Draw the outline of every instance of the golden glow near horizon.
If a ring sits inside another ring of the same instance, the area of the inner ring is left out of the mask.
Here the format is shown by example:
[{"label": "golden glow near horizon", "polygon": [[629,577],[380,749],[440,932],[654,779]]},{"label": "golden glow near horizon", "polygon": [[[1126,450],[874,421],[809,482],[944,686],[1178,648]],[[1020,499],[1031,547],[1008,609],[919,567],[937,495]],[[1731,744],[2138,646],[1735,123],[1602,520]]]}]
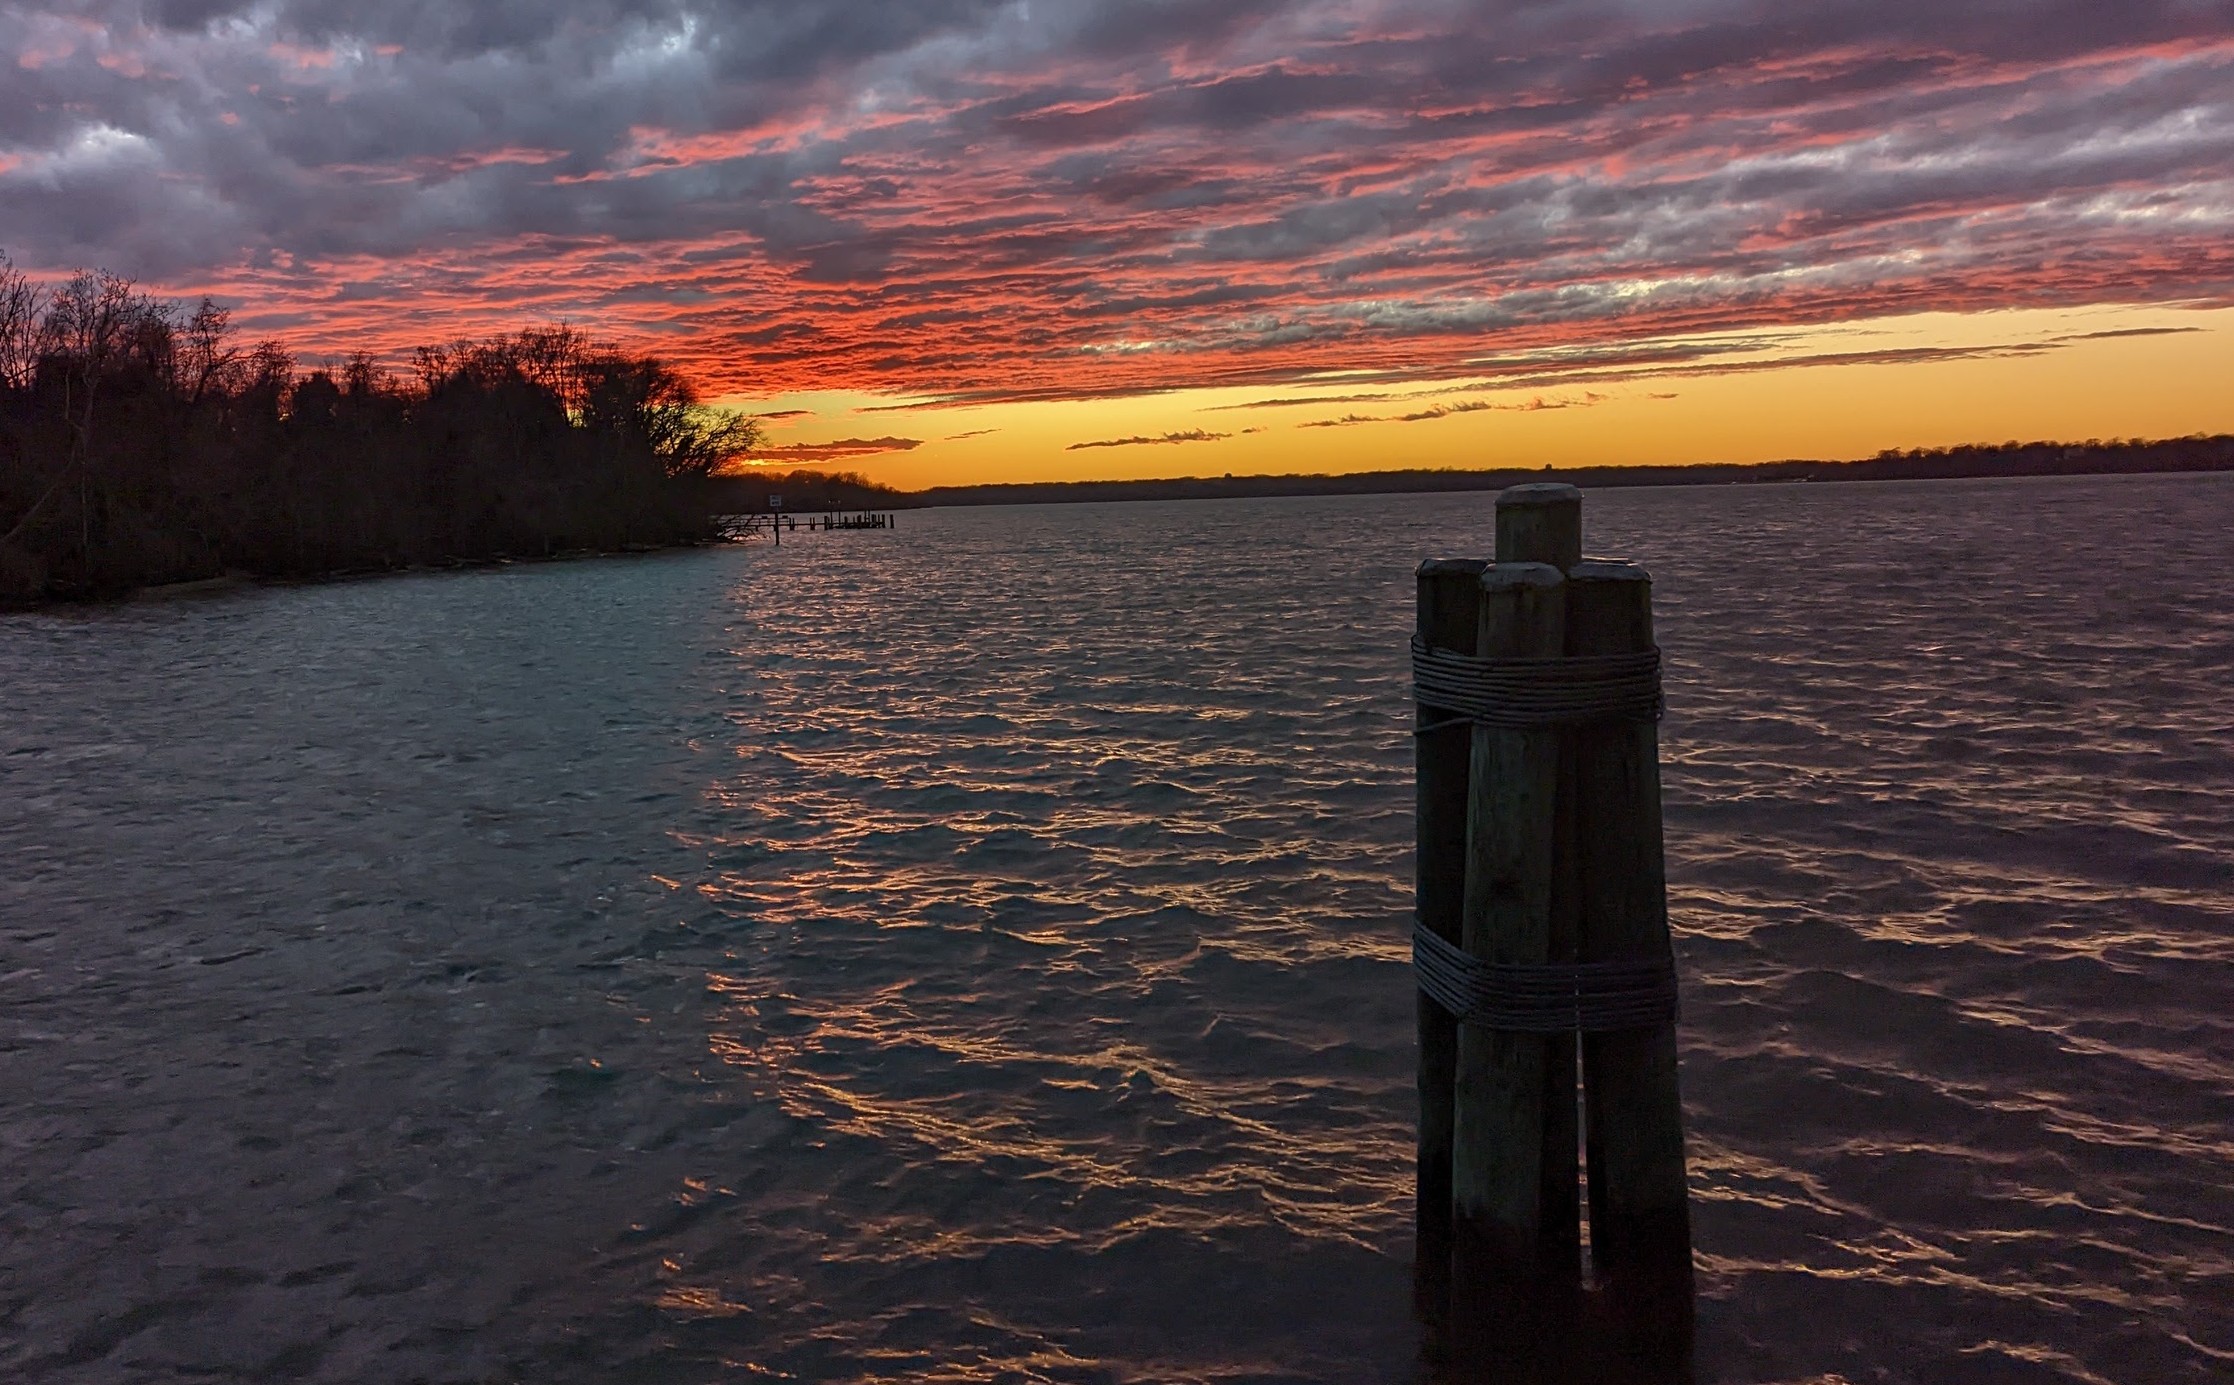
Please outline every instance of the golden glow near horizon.
[{"label": "golden glow near horizon", "polygon": [[1485,341],[1482,374],[1412,381],[1329,373],[1306,384],[1186,390],[1103,399],[906,407],[910,401],[843,391],[719,401],[769,418],[760,467],[850,470],[908,490],[944,484],[1452,468],[1542,467],[1864,457],[1885,449],[2033,440],[2176,436],[2234,430],[2234,308],[2107,305],[2071,309],[1919,314],[1825,326],[1711,333],[1501,359]]}]

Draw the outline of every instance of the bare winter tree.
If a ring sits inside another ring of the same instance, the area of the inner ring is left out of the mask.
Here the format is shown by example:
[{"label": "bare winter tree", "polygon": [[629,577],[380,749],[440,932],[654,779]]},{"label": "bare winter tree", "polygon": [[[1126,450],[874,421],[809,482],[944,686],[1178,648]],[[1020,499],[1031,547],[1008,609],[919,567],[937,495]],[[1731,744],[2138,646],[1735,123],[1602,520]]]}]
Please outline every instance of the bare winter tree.
[{"label": "bare winter tree", "polygon": [[23,390],[30,388],[38,350],[40,292],[4,252],[0,252],[0,389]]},{"label": "bare winter tree", "polygon": [[712,538],[713,472],[758,438],[749,419],[700,406],[686,379],[657,362],[593,343],[565,325],[420,350],[414,380],[398,380],[361,353],[340,369],[302,375],[280,343],[236,344],[227,310],[206,299],[189,313],[110,273],[79,273],[48,294],[0,260],[0,601],[101,592],[237,569],[279,575]]}]

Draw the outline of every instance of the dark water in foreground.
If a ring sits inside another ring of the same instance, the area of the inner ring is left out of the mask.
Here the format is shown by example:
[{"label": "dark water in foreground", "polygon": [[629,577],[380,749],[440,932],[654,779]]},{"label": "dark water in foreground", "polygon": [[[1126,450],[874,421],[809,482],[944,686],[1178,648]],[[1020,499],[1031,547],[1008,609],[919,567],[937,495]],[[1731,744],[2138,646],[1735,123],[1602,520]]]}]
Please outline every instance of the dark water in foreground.
[{"label": "dark water in foreground", "polygon": [[[1488,495],[911,513],[897,531],[644,559],[280,590],[0,623],[0,1369],[7,1380],[1404,1381],[1419,1353],[1408,1311],[1412,1005],[1403,938],[1411,883],[1405,642],[1416,558],[1487,548]],[[2204,1382],[2234,1373],[2234,580],[2234,477],[1607,492],[1591,498],[1591,546],[1653,567],[1674,690],[1664,738],[1708,1380]]]}]

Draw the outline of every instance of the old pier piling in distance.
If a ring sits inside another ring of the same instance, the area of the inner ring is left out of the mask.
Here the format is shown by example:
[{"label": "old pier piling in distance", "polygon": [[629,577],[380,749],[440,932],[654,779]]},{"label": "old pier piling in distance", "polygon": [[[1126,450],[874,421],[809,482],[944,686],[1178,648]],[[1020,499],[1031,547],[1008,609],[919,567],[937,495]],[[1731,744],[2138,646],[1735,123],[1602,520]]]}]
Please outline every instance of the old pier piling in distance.
[{"label": "old pier piling in distance", "polygon": [[[1444,1329],[1456,1363],[1487,1379],[1621,1367],[1650,1379],[1687,1379],[1692,1339],[1692,1263],[1674,1024],[1676,987],[1666,908],[1657,743],[1660,685],[1647,573],[1635,564],[1582,558],[1581,492],[1561,484],[1526,484],[1499,496],[1494,560],[1434,559],[1420,565],[1415,637],[1418,868],[1414,949],[1419,985],[1418,1298],[1423,1316]],[[1593,1294],[1583,1293],[1578,1151],[1587,1173]],[[1578,1040],[1583,1116],[1577,1112]]]},{"label": "old pier piling in distance", "polygon": [[798,531],[887,530],[896,528],[896,513],[867,510],[789,512],[782,509],[779,498],[771,497],[767,507],[717,517],[723,536],[733,542],[748,539],[767,533],[779,547],[785,533]]}]

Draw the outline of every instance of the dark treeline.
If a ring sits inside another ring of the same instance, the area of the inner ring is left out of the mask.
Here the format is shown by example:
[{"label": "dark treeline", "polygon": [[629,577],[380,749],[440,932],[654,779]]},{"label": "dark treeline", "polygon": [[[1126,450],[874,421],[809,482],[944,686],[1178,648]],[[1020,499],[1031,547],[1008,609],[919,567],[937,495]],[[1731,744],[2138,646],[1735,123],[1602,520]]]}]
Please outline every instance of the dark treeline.
[{"label": "dark treeline", "polygon": [[701,409],[687,381],[654,360],[595,345],[563,326],[419,351],[410,377],[391,376],[366,357],[304,373],[277,343],[239,344],[228,331],[227,313],[207,300],[190,312],[112,275],[82,273],[51,292],[36,287],[0,256],[0,603],[91,596],[230,573],[294,576],[703,541],[715,536],[707,488],[715,469],[756,440],[750,421]]},{"label": "dark treeline", "polygon": [[922,503],[919,497],[849,471],[830,473],[808,470],[779,472],[757,470],[714,478],[713,484],[716,507],[731,514],[761,513],[770,509],[769,498],[778,496],[785,512],[802,514],[825,511],[884,510],[914,507]]},{"label": "dark treeline", "polygon": [[1584,487],[1932,479],[2221,471],[2234,470],[2234,435],[2217,435],[2154,441],[2020,442],[1884,452],[1864,460],[1604,466],[1530,470],[1411,469],[1340,474],[1235,475],[1160,479],[1024,483],[939,487],[878,502],[884,507],[1415,493],[1497,490],[1524,481],[1554,479]]}]

